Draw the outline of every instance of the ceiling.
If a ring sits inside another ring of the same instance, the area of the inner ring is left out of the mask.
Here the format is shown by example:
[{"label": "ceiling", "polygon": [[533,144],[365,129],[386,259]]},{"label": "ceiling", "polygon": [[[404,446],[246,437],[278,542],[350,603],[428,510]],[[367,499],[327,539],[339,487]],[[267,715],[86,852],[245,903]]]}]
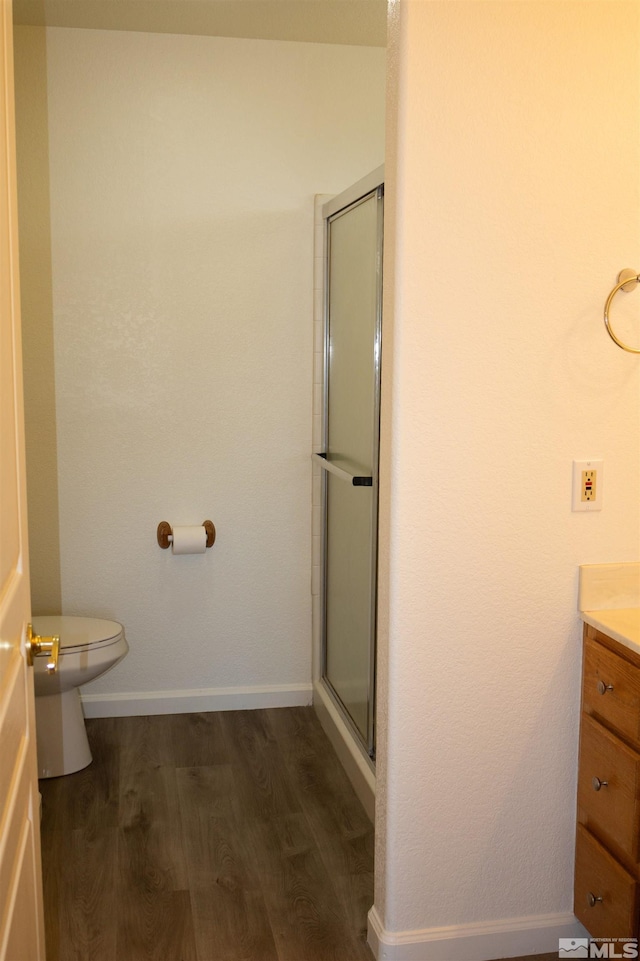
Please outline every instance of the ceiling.
[{"label": "ceiling", "polygon": [[385,47],[386,43],[386,0],[14,0],[14,22],[21,25],[54,26],[167,33],[173,33]]}]

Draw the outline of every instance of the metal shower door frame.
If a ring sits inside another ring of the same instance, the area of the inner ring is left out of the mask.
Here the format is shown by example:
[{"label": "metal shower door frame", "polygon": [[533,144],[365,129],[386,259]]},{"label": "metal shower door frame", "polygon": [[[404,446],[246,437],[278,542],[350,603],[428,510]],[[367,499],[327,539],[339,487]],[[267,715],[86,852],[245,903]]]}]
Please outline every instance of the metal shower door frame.
[{"label": "metal shower door frame", "polygon": [[323,381],[323,447],[327,451],[328,439],[329,350],[330,325],[329,305],[331,242],[331,223],[374,196],[377,204],[376,269],[376,309],[374,343],[374,409],[372,413],[373,438],[371,487],[372,491],[370,596],[371,602],[370,618],[369,679],[367,714],[367,735],[365,740],[327,676],[327,628],[326,605],[327,563],[327,470],[322,472],[322,506],[323,514],[322,541],[322,584],[321,625],[322,643],[321,676],[333,700],[345,721],[371,760],[375,760],[376,727],[375,723],[376,703],[377,570],[378,566],[378,488],[379,464],[382,309],[384,201],[384,167],[381,167],[323,206],[323,217],[325,225],[324,280],[324,358]]}]

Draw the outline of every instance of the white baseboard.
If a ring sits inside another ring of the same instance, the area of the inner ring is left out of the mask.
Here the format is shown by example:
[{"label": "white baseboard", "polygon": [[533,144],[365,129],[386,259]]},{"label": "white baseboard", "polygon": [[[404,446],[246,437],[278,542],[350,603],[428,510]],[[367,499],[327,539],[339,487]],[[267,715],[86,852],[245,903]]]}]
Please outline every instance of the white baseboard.
[{"label": "white baseboard", "polygon": [[567,913],[518,918],[501,921],[484,922],[393,933],[385,930],[374,906],[368,915],[368,942],[377,961],[491,961],[495,959],[557,952],[559,938],[583,938],[589,935],[573,914]]},{"label": "white baseboard", "polygon": [[102,694],[80,693],[85,717],[91,718],[104,717],[118,717],[256,709],[310,705],[312,700],[312,688],[310,684],[287,684],[283,685],[217,688]]}]

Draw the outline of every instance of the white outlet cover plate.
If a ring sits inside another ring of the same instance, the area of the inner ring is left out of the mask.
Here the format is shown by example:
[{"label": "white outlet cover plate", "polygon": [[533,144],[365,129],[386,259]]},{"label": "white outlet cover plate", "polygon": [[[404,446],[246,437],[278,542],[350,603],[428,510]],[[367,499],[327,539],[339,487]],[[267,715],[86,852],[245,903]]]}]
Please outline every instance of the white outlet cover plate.
[{"label": "white outlet cover plate", "polygon": [[[573,460],[572,491],[572,511],[583,511],[592,512],[602,510],[603,494],[603,459],[593,459],[584,460]],[[591,501],[581,501],[581,481],[583,471],[596,470],[596,497]]]}]

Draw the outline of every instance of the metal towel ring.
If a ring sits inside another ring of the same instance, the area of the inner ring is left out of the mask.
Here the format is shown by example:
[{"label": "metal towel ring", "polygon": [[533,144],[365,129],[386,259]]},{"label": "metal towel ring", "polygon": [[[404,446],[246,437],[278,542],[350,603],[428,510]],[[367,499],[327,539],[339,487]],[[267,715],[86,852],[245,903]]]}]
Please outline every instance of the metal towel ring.
[{"label": "metal towel ring", "polygon": [[633,353],[640,354],[640,348],[633,347],[626,344],[617,337],[612,328],[609,316],[609,311],[613,300],[617,292],[622,289],[626,292],[633,290],[636,284],[640,283],[640,275],[631,269],[627,268],[618,273],[618,282],[609,295],[606,302],[604,310],[604,321],[608,334],[617,345],[624,350]]}]

